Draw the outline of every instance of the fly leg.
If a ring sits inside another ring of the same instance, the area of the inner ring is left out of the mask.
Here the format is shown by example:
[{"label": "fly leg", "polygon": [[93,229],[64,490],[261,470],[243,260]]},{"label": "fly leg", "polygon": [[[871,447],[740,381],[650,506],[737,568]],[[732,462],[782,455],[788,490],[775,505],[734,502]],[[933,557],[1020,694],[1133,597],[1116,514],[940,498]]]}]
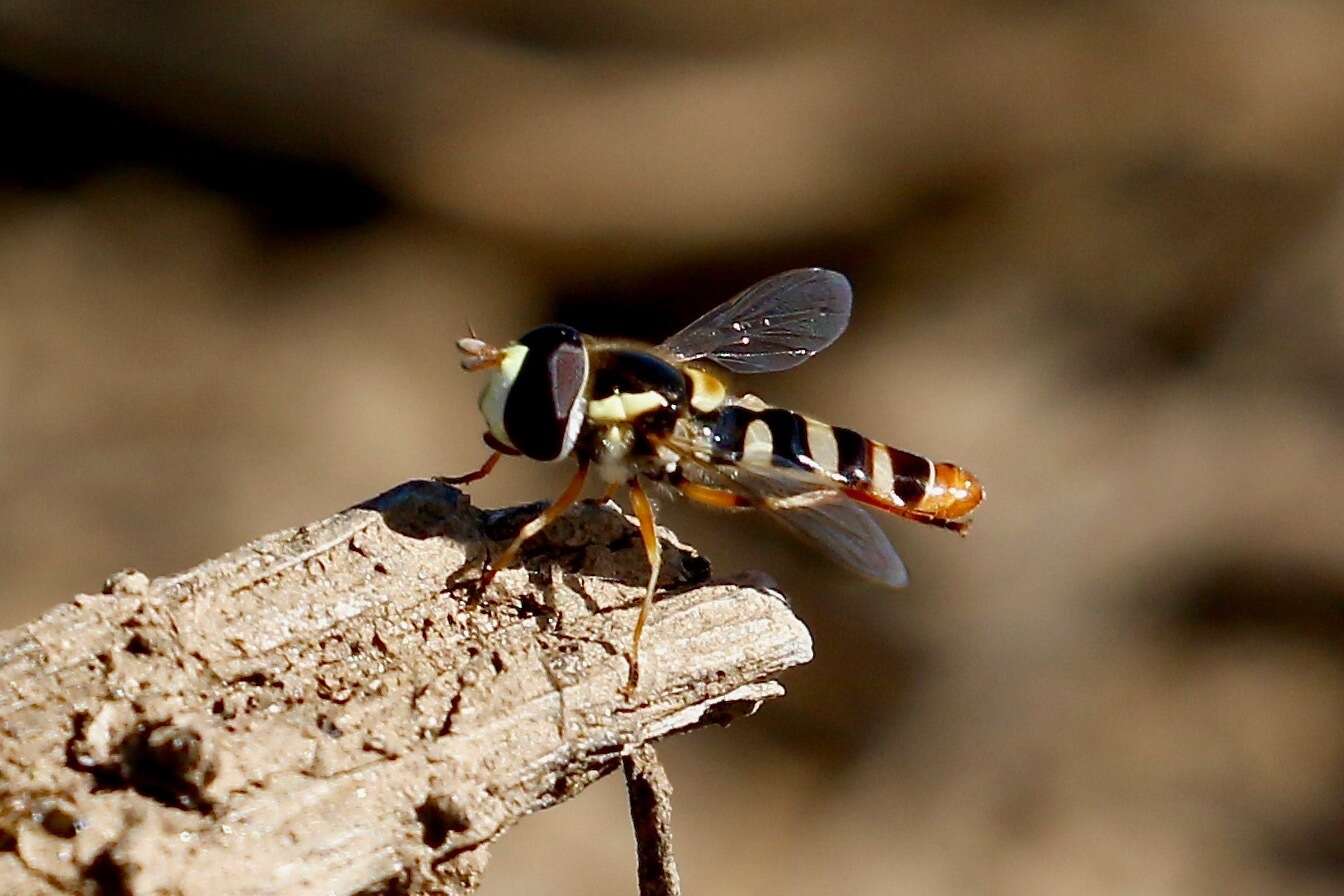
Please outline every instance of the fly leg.
[{"label": "fly leg", "polygon": [[703,505],[723,509],[742,509],[756,506],[754,502],[746,497],[725,489],[680,480],[673,483],[687,499]]},{"label": "fly leg", "polygon": [[484,478],[490,474],[502,456],[502,452],[494,451],[479,469],[461,476],[449,477],[434,477],[434,481],[448,485],[458,485],[471,483]]},{"label": "fly leg", "polygon": [[685,481],[681,481],[675,485],[688,500],[707,506],[725,509],[759,508],[779,512],[809,507],[836,501],[841,497],[841,493],[831,488],[818,489],[784,497],[751,498],[729,490]]},{"label": "fly leg", "polygon": [[471,483],[479,480],[490,474],[502,455],[518,456],[520,452],[495,438],[493,434],[487,431],[483,436],[483,440],[488,447],[492,449],[492,453],[481,467],[470,473],[456,477],[433,477],[434,481],[449,485],[458,485]]},{"label": "fly leg", "polygon": [[766,509],[777,512],[809,507],[836,501],[842,499],[842,494],[834,489],[818,489],[784,497],[767,497],[761,500],[760,505]]},{"label": "fly leg", "polygon": [[661,565],[661,547],[657,534],[654,512],[648,498],[636,477],[629,482],[631,503],[639,523],[643,543],[650,568],[650,574],[639,614],[634,629],[630,656],[629,677],[625,689],[626,697],[632,697],[638,685],[639,671],[638,661],[640,641],[652,604]]},{"label": "fly leg", "polygon": [[923,513],[909,512],[898,515],[910,520],[948,530],[964,536],[967,534],[971,524],[971,520],[963,520],[947,519]]},{"label": "fly leg", "polygon": [[483,590],[488,587],[499,569],[506,568],[513,562],[522,546],[527,540],[540,532],[562,515],[575,502],[582,492],[588,471],[587,464],[581,462],[574,476],[559,497],[541,513],[523,526],[510,544],[484,571],[479,581],[479,587]]}]

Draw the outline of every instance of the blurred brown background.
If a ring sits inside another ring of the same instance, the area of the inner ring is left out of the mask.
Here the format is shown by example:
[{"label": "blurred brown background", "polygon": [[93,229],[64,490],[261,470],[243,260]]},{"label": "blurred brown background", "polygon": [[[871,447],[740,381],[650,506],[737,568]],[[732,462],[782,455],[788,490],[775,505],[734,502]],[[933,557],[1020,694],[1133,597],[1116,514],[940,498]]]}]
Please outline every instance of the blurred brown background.
[{"label": "blurred brown background", "polygon": [[[0,624],[12,626],[126,565],[168,574],[274,529],[318,518],[415,475],[466,471],[481,461],[475,380],[458,371],[452,345],[469,317],[481,335],[503,341],[546,319],[655,340],[757,278],[792,266],[834,266],[856,285],[856,318],[841,344],[798,371],[752,384],[772,398],[977,471],[990,495],[970,539],[893,524],[914,585],[892,596],[845,577],[765,527],[673,509],[666,518],[727,571],[768,568],[815,632],[817,660],[787,681],[792,695],[746,723],[668,743],[682,875],[692,893],[1303,894],[1344,892],[1344,315],[1344,6],[1329,2],[999,3],[850,0],[679,4],[376,0],[258,3],[14,1],[0,4],[0,562]],[[572,802],[530,820],[499,842],[484,893],[631,893],[634,853],[619,784],[610,778]],[[474,490],[484,506],[551,496],[567,474],[516,460]]]}]

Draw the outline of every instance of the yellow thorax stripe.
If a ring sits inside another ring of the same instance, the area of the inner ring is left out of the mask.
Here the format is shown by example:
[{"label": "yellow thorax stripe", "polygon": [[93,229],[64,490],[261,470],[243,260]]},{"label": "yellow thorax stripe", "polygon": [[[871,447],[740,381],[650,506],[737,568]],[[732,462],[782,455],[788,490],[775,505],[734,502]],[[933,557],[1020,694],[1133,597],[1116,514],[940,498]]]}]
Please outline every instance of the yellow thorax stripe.
[{"label": "yellow thorax stripe", "polygon": [[589,419],[597,423],[615,423],[628,422],[650,411],[669,406],[667,400],[662,394],[652,391],[627,394],[617,392],[606,398],[588,401],[586,413]]}]

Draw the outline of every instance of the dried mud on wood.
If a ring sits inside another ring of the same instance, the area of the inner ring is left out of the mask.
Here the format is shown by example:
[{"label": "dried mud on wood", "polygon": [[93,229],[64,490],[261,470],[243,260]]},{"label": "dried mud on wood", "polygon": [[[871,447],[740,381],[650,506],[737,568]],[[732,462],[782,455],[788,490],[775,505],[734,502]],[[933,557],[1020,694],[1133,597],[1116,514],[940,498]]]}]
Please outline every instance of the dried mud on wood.
[{"label": "dried mud on wood", "polygon": [[487,859],[487,844],[523,816],[573,796],[648,740],[751,712],[764,699],[783,693],[773,676],[810,658],[810,637],[779,595],[765,588],[710,580],[707,562],[665,530],[664,585],[643,642],[640,689],[632,701],[621,696],[644,565],[636,529],[613,505],[582,504],[528,546],[521,567],[502,571],[485,597],[472,586],[487,550],[498,548],[537,507],[479,511],[457,489],[415,481],[319,523],[268,536],[180,575],[154,579],[129,571],[110,580],[104,594],[82,596],[0,637],[0,893],[285,894],[462,893],[474,889]]},{"label": "dried mud on wood", "polygon": [[637,847],[637,868],[640,896],[681,896],[680,880],[673,854],[671,828],[671,785],[652,745],[646,743],[636,748],[622,760],[629,798],[631,816]]}]

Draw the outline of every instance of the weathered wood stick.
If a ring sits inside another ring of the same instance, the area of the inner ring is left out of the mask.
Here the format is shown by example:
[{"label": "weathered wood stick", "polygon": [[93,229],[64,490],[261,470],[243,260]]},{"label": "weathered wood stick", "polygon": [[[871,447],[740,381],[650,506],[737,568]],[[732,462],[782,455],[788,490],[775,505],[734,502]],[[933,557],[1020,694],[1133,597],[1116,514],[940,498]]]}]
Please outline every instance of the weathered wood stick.
[{"label": "weathered wood stick", "polygon": [[154,580],[132,571],[113,577],[102,595],[83,595],[0,637],[0,892],[31,894],[285,894],[466,893],[474,888],[487,859],[487,844],[523,816],[575,795],[649,740],[750,713],[763,700],[783,693],[772,677],[811,658],[810,637],[779,595],[763,588],[710,581],[704,560],[665,531],[664,588],[645,636],[640,689],[632,701],[622,696],[629,640],[640,599],[643,557],[635,527],[614,506],[580,505],[529,546],[521,568],[502,571],[486,595],[477,595],[473,581],[488,548],[496,549],[537,507],[479,511],[457,490],[433,482],[412,482],[316,524],[274,534],[178,575]]},{"label": "weathered wood stick", "polygon": [[670,783],[652,745],[645,742],[622,759],[637,847],[637,865],[640,896],[680,896],[681,888],[672,848],[671,829],[671,788]]}]

